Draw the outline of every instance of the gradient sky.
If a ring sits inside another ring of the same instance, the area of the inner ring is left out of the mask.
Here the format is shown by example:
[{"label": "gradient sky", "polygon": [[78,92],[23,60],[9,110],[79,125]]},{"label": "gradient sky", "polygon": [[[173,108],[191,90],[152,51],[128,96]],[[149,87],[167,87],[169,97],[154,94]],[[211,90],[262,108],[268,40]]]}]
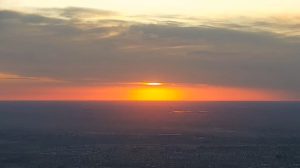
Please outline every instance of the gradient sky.
[{"label": "gradient sky", "polygon": [[[300,23],[299,0],[251,0],[213,0],[209,1],[195,0],[176,1],[170,0],[161,1],[157,0],[63,0],[0,0],[0,100],[164,100],[300,100],[300,79],[298,74],[300,70]],[[148,86],[146,82],[162,82],[163,86]]]}]

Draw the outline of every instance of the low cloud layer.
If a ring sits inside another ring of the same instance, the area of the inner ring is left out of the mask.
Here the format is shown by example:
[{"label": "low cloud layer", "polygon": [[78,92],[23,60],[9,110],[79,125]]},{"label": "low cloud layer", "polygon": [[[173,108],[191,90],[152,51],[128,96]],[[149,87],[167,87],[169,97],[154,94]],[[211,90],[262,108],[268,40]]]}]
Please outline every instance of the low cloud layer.
[{"label": "low cloud layer", "polygon": [[[89,85],[98,82],[131,82],[153,80],[164,81],[173,83],[204,84],[219,86],[240,87],[279,90],[288,92],[293,97],[300,98],[300,81],[298,77],[300,58],[300,24],[293,20],[285,25],[273,18],[255,21],[251,19],[241,22],[237,20],[221,19],[217,22],[193,19],[193,21],[180,22],[169,17],[162,21],[148,22],[122,17],[113,12],[90,9],[71,8],[63,9],[48,9],[43,12],[25,13],[13,11],[0,11],[0,72],[22,76],[39,77],[61,81],[68,81],[68,85]],[[0,75],[0,80],[4,80]]]}]

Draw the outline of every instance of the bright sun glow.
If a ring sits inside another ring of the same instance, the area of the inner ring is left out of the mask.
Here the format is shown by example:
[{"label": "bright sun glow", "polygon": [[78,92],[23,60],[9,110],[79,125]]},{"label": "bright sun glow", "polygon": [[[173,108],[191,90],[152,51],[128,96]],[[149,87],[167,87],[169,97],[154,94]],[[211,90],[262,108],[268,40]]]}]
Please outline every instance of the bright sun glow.
[{"label": "bright sun glow", "polygon": [[[132,93],[132,98],[133,100],[144,101],[171,101],[178,100],[180,99],[180,95],[178,90],[172,88],[160,87],[149,87],[152,86],[154,85],[151,85],[148,87],[143,87],[135,89],[133,95]],[[157,86],[156,84],[155,86]]]}]

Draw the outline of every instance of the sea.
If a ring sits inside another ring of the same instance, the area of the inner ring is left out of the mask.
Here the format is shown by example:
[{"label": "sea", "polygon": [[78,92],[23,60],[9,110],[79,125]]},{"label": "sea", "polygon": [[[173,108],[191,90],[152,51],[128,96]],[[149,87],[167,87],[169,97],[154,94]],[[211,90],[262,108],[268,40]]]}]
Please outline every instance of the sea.
[{"label": "sea", "polygon": [[112,168],[278,168],[300,168],[300,102],[154,102],[136,102],[116,101],[112,102],[90,101],[1,101],[0,106],[0,168]]}]

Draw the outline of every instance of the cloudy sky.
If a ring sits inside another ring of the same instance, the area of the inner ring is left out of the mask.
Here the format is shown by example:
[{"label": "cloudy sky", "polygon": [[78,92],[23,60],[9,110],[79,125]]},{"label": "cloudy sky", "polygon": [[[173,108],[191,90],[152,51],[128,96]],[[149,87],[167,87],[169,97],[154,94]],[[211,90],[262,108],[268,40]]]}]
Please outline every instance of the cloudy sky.
[{"label": "cloudy sky", "polygon": [[[299,0],[212,0],[208,1],[196,0],[173,1],[169,0],[67,0],[0,0],[0,99],[5,100],[50,100],[78,100],[136,100],[140,99],[181,100],[300,100],[300,95],[300,43],[300,23]],[[162,82],[164,85],[154,89],[142,84],[146,82]],[[161,96],[155,98],[154,93]],[[144,94],[144,99],[139,95]]]}]

